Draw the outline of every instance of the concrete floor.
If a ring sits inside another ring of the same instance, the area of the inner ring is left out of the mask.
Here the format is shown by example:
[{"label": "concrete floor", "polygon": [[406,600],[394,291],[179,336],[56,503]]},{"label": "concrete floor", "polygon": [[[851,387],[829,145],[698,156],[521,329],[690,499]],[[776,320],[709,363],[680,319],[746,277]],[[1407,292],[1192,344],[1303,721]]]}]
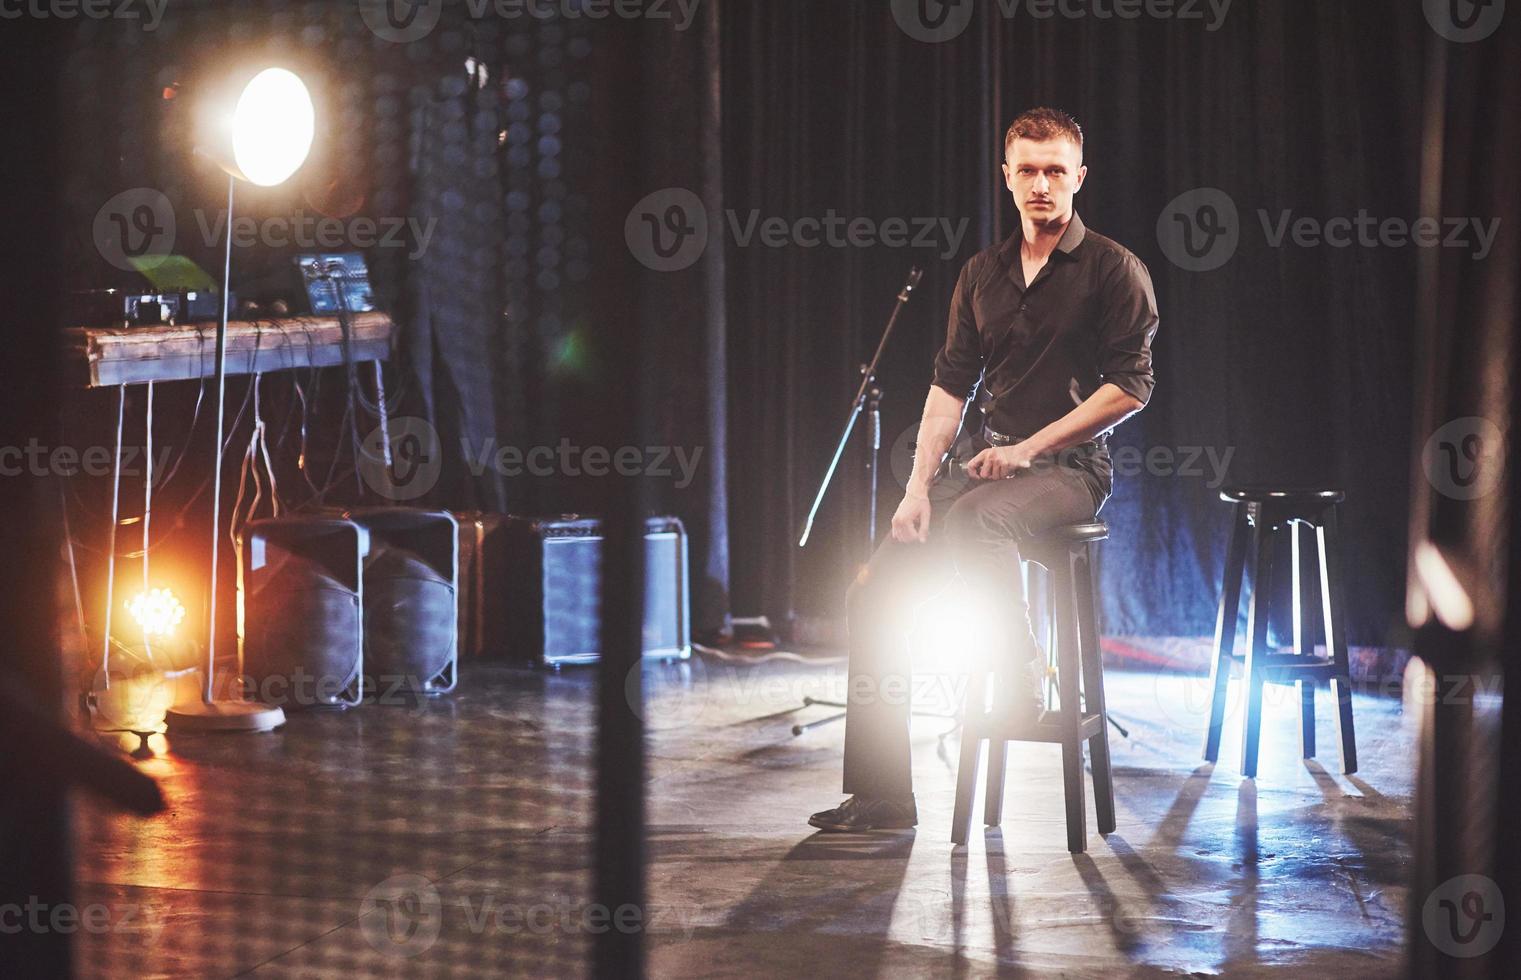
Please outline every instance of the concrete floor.
[{"label": "concrete floor", "polygon": [[[1066,852],[1058,747],[1011,746],[1005,821],[958,850],[948,842],[957,738],[941,718],[916,719],[913,736],[919,829],[854,836],[812,834],[806,814],[837,803],[843,727],[836,724],[792,738],[791,722],[827,717],[827,708],[777,715],[803,698],[843,693],[843,667],[779,661],[753,667],[701,659],[655,668],[647,679],[649,904],[644,913],[651,976],[1249,976],[1286,966],[1349,977],[1392,975],[1400,971],[1414,738],[1393,698],[1357,697],[1360,773],[1341,776],[1332,744],[1329,693],[1319,695],[1323,764],[1299,759],[1293,692],[1271,687],[1260,774],[1255,783],[1236,776],[1239,732],[1229,729],[1220,766],[1199,765],[1205,681],[1184,676],[1111,671],[1106,682],[1112,711],[1131,736],[1113,735],[1119,829],[1105,839],[1092,832],[1086,856]],[[84,976],[583,976],[591,934],[609,923],[590,903],[592,673],[542,674],[478,666],[449,700],[296,716],[274,735],[153,739],[158,754],[142,764],[164,784],[171,811],[146,822],[81,808],[78,852],[83,907],[101,909],[78,936]],[[943,710],[958,689],[949,676],[916,680],[916,704]]]}]

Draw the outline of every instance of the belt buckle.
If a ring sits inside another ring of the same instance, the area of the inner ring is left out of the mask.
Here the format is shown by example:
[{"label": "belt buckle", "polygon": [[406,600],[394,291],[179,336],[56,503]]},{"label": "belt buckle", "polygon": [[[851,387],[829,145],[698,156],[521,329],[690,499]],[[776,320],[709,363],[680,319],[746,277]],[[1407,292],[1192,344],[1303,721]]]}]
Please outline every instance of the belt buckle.
[{"label": "belt buckle", "polygon": [[991,426],[985,425],[983,431],[983,437],[991,446],[998,447],[1003,447],[1014,444],[1015,440],[1013,437],[1005,435],[994,430]]}]

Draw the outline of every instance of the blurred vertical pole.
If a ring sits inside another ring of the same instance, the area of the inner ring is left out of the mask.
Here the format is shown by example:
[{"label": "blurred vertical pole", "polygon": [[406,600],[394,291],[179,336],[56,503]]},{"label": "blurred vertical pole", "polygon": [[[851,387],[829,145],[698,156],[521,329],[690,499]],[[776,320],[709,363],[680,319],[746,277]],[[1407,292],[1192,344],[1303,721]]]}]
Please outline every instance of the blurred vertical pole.
[{"label": "blurred vertical pole", "polygon": [[[57,277],[59,247],[64,240],[80,241],[78,230],[59,227],[57,133],[64,123],[55,100],[65,32],[56,18],[24,18],[5,22],[6,52],[0,63],[4,132],[11,134],[0,151],[0,168],[6,184],[0,223],[7,242],[3,297],[7,325],[5,357],[0,357],[0,446],[24,446],[33,438],[46,445],[52,440],[58,380],[55,363],[58,299],[64,286]],[[61,666],[54,621],[54,589],[59,581],[57,489],[50,478],[25,468],[0,477],[0,621],[5,624],[4,644],[0,644],[0,684],[17,700],[55,719],[63,715]],[[0,877],[0,906],[59,908],[72,901],[69,807],[64,772],[22,775],[18,768],[40,762],[7,754],[0,761]],[[0,939],[0,972],[9,977],[65,977],[73,974],[69,932],[56,929],[24,928]],[[0,734],[10,725],[27,723],[8,710],[0,720]],[[17,742],[5,734],[5,745]]]},{"label": "blurred vertical pole", "polygon": [[[611,927],[594,936],[592,975],[601,979],[644,976],[644,932],[648,921],[643,876],[644,816],[644,752],[640,674],[642,621],[644,477],[605,477],[599,497],[605,531],[601,607],[602,611],[596,742],[596,838],[592,903],[606,910]],[[601,384],[600,429],[610,447],[642,445],[641,362],[644,347],[640,273],[624,239],[625,220],[640,195],[632,176],[642,173],[640,110],[641,28],[616,18],[600,23],[594,37],[595,46],[592,172],[596,177],[586,196],[592,202],[593,324],[597,377]]]},{"label": "blurred vertical pole", "polygon": [[[724,497],[727,371],[720,115],[719,0],[707,0],[684,27],[659,18],[606,23],[597,45],[597,146],[588,197],[594,203],[595,335],[605,398],[599,414],[610,446],[702,450],[702,514],[692,495],[681,498],[701,526],[702,578],[714,591],[707,605],[719,617],[727,600],[727,511]],[[598,741],[597,903],[614,912],[632,905],[641,913],[639,930],[613,928],[597,937],[595,976],[642,976],[650,918],[644,887],[644,758],[641,672],[645,518],[668,501],[657,498],[651,476],[608,478],[601,500],[607,519]]]},{"label": "blurred vertical pole", "polygon": [[[1521,905],[1516,836],[1503,833],[1521,778],[1515,700],[1476,693],[1521,684],[1521,615],[1518,611],[1517,476],[1512,449],[1521,379],[1517,340],[1521,315],[1521,197],[1513,177],[1521,157],[1521,128],[1514,107],[1521,99],[1517,18],[1509,17],[1490,37],[1455,42],[1432,32],[1426,82],[1420,216],[1480,222],[1496,230],[1493,245],[1482,259],[1469,248],[1426,248],[1421,252],[1417,347],[1418,397],[1412,444],[1412,487],[1407,617],[1415,632],[1413,669],[1422,683],[1406,687],[1420,730],[1412,874],[1407,908],[1408,972],[1413,977],[1492,978],[1515,976],[1521,968],[1514,918]],[[1512,923],[1505,923],[1501,903],[1510,904]]]}]

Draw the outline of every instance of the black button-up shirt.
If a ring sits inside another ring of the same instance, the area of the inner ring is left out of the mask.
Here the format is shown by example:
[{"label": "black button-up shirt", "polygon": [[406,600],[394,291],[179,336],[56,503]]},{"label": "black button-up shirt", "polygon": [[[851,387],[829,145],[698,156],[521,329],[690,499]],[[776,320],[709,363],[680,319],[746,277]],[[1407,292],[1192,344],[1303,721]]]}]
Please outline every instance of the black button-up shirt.
[{"label": "black button-up shirt", "polygon": [[[1112,240],[1088,230],[1074,213],[1056,248],[1031,285],[1025,285],[1021,259],[1021,232],[973,257],[962,270],[951,304],[946,343],[936,358],[933,384],[965,400],[981,379],[977,400],[990,426],[999,433],[1027,437],[1067,414],[1107,381],[1146,404],[1155,385],[1150,347],[1160,319],[1148,270],[1136,256]],[[974,415],[967,425],[982,424]]]}]

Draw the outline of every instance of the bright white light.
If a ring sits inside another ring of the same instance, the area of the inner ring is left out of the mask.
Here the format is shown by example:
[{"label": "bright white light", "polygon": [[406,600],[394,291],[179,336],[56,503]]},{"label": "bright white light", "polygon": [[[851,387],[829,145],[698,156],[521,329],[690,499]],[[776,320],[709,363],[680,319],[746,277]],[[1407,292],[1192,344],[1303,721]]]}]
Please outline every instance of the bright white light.
[{"label": "bright white light", "polygon": [[172,634],[185,615],[184,607],[172,592],[165,588],[155,588],[139,594],[125,603],[127,609],[136,621],[146,637],[166,637]]},{"label": "bright white light", "polygon": [[273,186],[284,182],[305,162],[314,138],[315,110],[305,84],[293,73],[283,68],[269,68],[256,75],[243,90],[235,109],[232,128],[233,158],[238,169],[250,182],[262,186]]}]

